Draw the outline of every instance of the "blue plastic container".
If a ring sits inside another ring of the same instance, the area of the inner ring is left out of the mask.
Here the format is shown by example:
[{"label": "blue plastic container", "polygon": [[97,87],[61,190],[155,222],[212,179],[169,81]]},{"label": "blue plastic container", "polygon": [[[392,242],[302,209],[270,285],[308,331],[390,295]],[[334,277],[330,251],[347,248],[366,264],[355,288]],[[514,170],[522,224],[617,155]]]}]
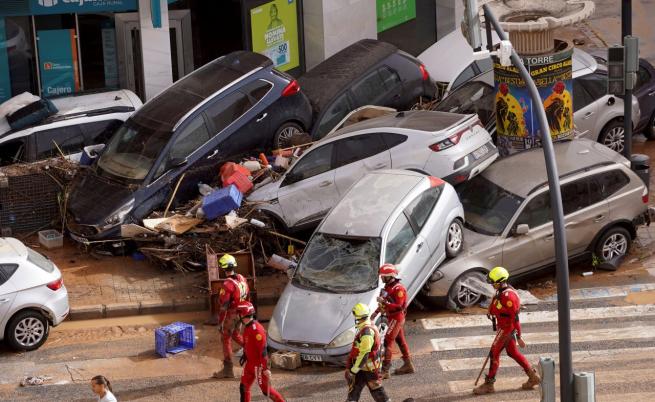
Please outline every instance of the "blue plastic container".
[{"label": "blue plastic container", "polygon": [[203,198],[202,208],[206,219],[211,220],[227,214],[231,211],[240,207],[242,200],[242,194],[235,185],[230,185],[230,186],[216,190]]},{"label": "blue plastic container", "polygon": [[103,144],[99,144],[97,145],[93,145],[84,147],[82,154],[80,158],[80,165],[85,166],[90,166],[98,157],[100,152],[104,149],[105,145]]},{"label": "blue plastic container", "polygon": [[187,350],[194,349],[196,345],[194,325],[179,322],[175,322],[171,324],[155,330],[155,350],[158,355],[165,358],[170,354],[175,354]]}]

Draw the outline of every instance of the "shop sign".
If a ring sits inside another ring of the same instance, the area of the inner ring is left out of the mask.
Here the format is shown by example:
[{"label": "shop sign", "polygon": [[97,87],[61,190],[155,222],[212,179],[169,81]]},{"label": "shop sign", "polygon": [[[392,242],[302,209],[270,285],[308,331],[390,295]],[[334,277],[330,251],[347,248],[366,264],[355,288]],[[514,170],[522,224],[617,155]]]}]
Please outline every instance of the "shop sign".
[{"label": "shop sign", "polygon": [[11,82],[10,78],[7,48],[8,47],[7,42],[5,26],[5,19],[0,16],[0,104],[11,97]]},{"label": "shop sign", "polygon": [[74,13],[92,13],[106,11],[125,11],[137,9],[137,0],[30,0],[30,9],[32,14],[36,15],[51,14]]},{"label": "shop sign", "polygon": [[252,45],[252,50],[268,57],[272,60],[276,68],[283,71],[287,71],[300,66],[300,60],[297,15],[297,5],[295,0],[275,0],[250,9],[250,17]]},{"label": "shop sign", "polygon": [[[498,146],[501,156],[505,156],[515,152],[540,146],[541,133],[538,119],[525,82],[513,66],[504,67],[494,57],[495,105],[496,111]],[[535,83],[539,92],[543,106],[546,112],[551,137],[553,141],[557,141],[572,138],[574,134],[572,74],[572,48],[554,54],[537,57],[524,57],[523,62]]]},{"label": "shop sign", "polygon": [[71,94],[79,91],[80,87],[78,58],[75,34],[75,30],[71,29],[62,29],[60,30],[47,30],[37,31],[38,43],[39,65],[43,97]]},{"label": "shop sign", "polygon": [[415,0],[376,0],[377,22],[377,33],[382,32],[408,21],[416,18],[416,7]]}]

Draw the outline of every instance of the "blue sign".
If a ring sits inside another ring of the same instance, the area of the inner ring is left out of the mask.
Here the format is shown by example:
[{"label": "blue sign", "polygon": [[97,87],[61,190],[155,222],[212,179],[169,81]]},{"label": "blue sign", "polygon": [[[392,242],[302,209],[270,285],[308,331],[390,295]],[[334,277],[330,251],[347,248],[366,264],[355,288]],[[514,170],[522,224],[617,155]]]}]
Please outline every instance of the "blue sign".
[{"label": "blue sign", "polygon": [[30,9],[32,14],[36,15],[70,13],[93,13],[107,11],[125,11],[137,9],[137,0],[30,0]]},{"label": "blue sign", "polygon": [[5,19],[0,16],[0,104],[11,97],[11,82],[9,72],[9,67],[7,49],[7,44],[5,26]]},{"label": "blue sign", "polygon": [[41,75],[42,95],[44,97],[59,95],[71,94],[79,90],[79,75],[75,31],[72,29],[61,29],[59,30],[47,30],[37,31],[40,75]]}]

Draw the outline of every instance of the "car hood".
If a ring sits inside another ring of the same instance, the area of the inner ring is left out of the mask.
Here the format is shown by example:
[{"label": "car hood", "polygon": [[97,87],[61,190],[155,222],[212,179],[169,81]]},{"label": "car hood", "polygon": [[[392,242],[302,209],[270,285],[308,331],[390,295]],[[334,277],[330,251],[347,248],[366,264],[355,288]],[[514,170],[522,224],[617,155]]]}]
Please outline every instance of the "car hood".
[{"label": "car hood", "polygon": [[86,173],[78,176],[72,184],[67,203],[67,210],[71,213],[75,223],[87,225],[103,225],[106,218],[110,216],[118,209],[133,199],[133,192],[128,186],[115,183],[99,177],[91,171],[87,171]]},{"label": "car hood", "polygon": [[491,246],[498,238],[498,236],[491,236],[478,233],[467,228],[464,228],[464,252],[460,256],[460,257],[473,255],[485,250]]},{"label": "car hood", "polygon": [[253,191],[247,198],[248,201],[255,202],[267,202],[277,198],[278,196],[278,192],[282,179],[267,184]]},{"label": "car hood", "polygon": [[325,293],[302,289],[292,284],[288,284],[277,304],[273,315],[283,340],[327,345],[343,332],[354,326],[354,321],[351,311],[354,305],[358,303],[365,303],[373,308],[377,307],[375,300],[379,292],[378,288],[365,293],[349,294],[343,294]]}]

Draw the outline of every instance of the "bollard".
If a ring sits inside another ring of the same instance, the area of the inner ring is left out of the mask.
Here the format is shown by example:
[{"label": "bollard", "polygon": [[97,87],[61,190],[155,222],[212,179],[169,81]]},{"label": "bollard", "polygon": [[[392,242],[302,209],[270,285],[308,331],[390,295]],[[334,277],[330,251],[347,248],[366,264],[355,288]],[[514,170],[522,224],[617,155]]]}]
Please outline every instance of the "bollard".
[{"label": "bollard", "polygon": [[595,378],[594,373],[584,372],[574,373],[574,402],[595,402]]},{"label": "bollard", "polygon": [[539,361],[539,372],[541,379],[541,384],[540,388],[541,396],[541,402],[555,402],[556,398],[555,375],[555,363],[553,359],[549,357],[541,357]]}]

